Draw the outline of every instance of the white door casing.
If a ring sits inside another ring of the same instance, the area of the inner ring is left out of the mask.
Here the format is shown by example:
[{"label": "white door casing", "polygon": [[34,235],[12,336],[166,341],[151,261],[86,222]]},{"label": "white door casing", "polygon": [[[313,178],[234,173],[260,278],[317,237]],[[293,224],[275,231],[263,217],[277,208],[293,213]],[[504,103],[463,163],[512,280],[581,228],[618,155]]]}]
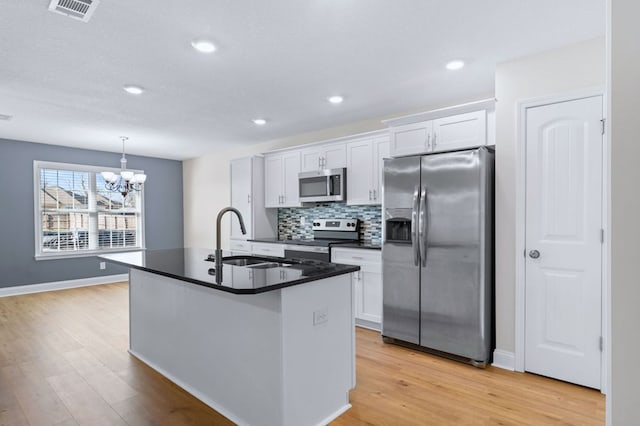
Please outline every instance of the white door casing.
[{"label": "white door casing", "polygon": [[603,110],[602,95],[528,108],[526,112],[526,127],[525,256],[525,329],[524,370],[595,388],[601,389],[602,275],[602,206],[603,178],[602,171],[603,140],[601,125]]}]

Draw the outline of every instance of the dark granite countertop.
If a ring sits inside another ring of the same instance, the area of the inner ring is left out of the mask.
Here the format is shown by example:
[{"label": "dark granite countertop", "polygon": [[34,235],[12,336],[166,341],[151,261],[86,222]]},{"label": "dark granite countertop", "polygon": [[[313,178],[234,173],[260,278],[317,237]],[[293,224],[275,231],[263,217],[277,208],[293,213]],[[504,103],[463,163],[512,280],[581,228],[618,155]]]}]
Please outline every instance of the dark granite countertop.
[{"label": "dark granite countertop", "polygon": [[[255,294],[319,280],[360,270],[359,266],[345,265],[309,260],[293,260],[275,257],[255,256],[264,259],[264,263],[277,263],[282,265],[267,268],[243,266],[223,265],[223,283],[216,283],[215,274],[215,263],[206,259],[215,250],[196,248],[180,248],[176,249],[137,251],[132,252],[108,254],[97,256],[107,261],[172,278],[236,294]],[[225,252],[223,256],[234,256],[233,252]]]},{"label": "dark granite countertop", "polygon": [[[335,244],[331,244],[331,248],[357,248],[377,250],[381,250],[382,246],[380,242],[365,241],[356,242]],[[299,241],[309,241],[308,239],[304,240],[303,239],[279,240],[275,238],[264,238],[260,239],[253,239],[247,240],[253,242],[267,243],[280,244],[294,244]]]},{"label": "dark granite countertop", "polygon": [[296,242],[303,241],[308,241],[311,239],[296,239],[280,240],[276,238],[260,238],[256,239],[250,239],[247,241],[254,242],[264,243],[283,244],[295,244]]},{"label": "dark granite countertop", "polygon": [[379,250],[383,249],[381,243],[377,242],[365,241],[360,241],[362,242],[352,243],[348,243],[344,244],[334,245],[333,248],[357,248],[362,249]]}]

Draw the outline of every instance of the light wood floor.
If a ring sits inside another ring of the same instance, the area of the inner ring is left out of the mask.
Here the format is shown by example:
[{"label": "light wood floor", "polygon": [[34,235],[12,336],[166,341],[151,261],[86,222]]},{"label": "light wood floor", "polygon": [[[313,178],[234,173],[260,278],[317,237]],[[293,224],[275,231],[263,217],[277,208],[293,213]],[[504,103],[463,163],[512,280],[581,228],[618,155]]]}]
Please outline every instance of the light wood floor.
[{"label": "light wood floor", "polygon": [[[0,425],[152,425],[226,425],[230,422],[128,354],[128,288],[126,283],[120,283],[47,293],[0,298]],[[533,375],[508,372],[490,367],[483,370],[381,342],[379,334],[368,330],[357,329],[357,388],[350,393],[352,408],[335,421],[332,425],[446,425],[451,424],[530,425],[557,424],[595,425],[604,424],[604,398],[599,392]]]}]

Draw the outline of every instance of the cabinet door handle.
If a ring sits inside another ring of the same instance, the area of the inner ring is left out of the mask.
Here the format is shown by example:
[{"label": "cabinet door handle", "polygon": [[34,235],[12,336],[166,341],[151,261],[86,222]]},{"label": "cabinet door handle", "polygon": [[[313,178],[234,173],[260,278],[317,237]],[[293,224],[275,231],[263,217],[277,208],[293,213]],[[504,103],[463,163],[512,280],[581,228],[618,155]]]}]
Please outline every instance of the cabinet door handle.
[{"label": "cabinet door handle", "polygon": [[247,202],[250,203],[251,203],[251,196],[249,193],[247,196]]},{"label": "cabinet door handle", "polygon": [[430,132],[427,136],[427,150],[430,150],[431,148],[431,136]]},{"label": "cabinet door handle", "polygon": [[377,191],[375,188],[373,191],[373,200],[377,200]]},{"label": "cabinet door handle", "polygon": [[369,199],[371,202],[372,198],[372,192],[373,191],[369,190]]},{"label": "cabinet door handle", "polygon": [[352,259],[357,260],[364,260],[364,258],[360,256],[352,256]]},{"label": "cabinet door handle", "polygon": [[319,169],[322,168],[322,160],[321,162],[322,158],[320,157],[318,157],[318,167]]},{"label": "cabinet door handle", "polygon": [[437,144],[437,135],[435,132],[433,135],[433,149],[435,149]]},{"label": "cabinet door handle", "polygon": [[322,167],[325,168],[326,166],[326,158],[324,157],[322,157]]}]

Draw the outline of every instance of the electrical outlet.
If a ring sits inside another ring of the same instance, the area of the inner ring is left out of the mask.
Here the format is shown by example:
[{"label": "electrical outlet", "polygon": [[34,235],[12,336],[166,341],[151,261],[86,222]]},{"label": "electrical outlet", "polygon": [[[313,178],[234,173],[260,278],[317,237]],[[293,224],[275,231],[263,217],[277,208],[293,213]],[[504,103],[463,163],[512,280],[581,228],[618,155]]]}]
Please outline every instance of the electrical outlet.
[{"label": "electrical outlet", "polygon": [[105,270],[106,268],[106,262],[100,262],[99,265],[100,270]]},{"label": "electrical outlet", "polygon": [[300,216],[300,225],[303,226],[306,224],[306,219],[303,215],[301,218]]},{"label": "electrical outlet", "polygon": [[314,326],[322,324],[327,322],[328,320],[328,309],[329,308],[325,307],[321,309],[313,312],[313,322]]}]

